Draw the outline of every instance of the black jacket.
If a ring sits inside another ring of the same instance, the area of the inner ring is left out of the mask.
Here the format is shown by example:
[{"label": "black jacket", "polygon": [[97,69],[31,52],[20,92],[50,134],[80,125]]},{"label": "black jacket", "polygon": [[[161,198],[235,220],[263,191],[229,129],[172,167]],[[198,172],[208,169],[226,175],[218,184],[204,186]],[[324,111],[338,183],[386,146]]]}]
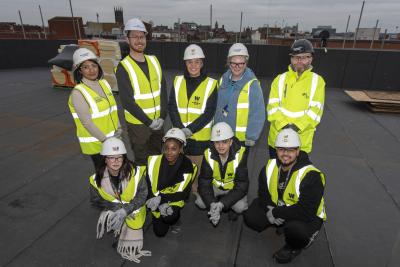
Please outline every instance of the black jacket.
[{"label": "black jacket", "polygon": [[[186,127],[189,129],[194,133],[195,133],[201,130],[211,121],[214,116],[217,102],[217,90],[215,89],[207,100],[205,111],[194,121]],[[169,98],[168,106],[168,110],[171,120],[173,126],[181,129],[185,127],[182,122],[178,111],[175,94],[175,90],[173,84]],[[197,141],[190,138],[187,140],[187,144],[185,148],[185,154],[190,155],[202,155],[204,151],[208,145],[208,141]],[[189,100],[193,93],[200,84],[202,82],[208,77],[203,71],[199,77],[194,78],[189,76],[189,75],[186,69],[185,71],[184,77],[186,81],[187,91],[187,97]]]},{"label": "black jacket", "polygon": [[[267,206],[274,206],[273,213],[274,217],[289,220],[299,220],[309,222],[319,218],[316,214],[324,193],[324,188],[320,173],[313,171],[308,172],[300,184],[300,197],[297,203],[288,207],[284,206],[276,207],[275,203],[272,202],[270,194],[268,190],[265,165],[261,171],[259,177],[258,201],[260,206],[267,212],[268,210]],[[291,171],[292,174],[297,170],[307,165],[312,164],[308,157],[300,153],[297,163],[294,165]],[[280,166],[279,160],[277,160],[277,166]],[[292,175],[290,179],[294,179],[296,178]]]},{"label": "black jacket", "polygon": [[[160,192],[161,200],[160,204],[170,202],[175,202],[187,199],[190,193],[191,189],[191,185],[192,181],[188,184],[182,192],[178,192],[171,194],[162,194],[161,190],[174,185],[183,181],[184,179],[183,174],[193,174],[193,178],[195,176],[194,169],[192,163],[189,158],[181,154],[177,161],[174,165],[170,166],[163,155],[160,165],[157,189]],[[149,177],[148,173],[146,173],[146,178],[148,189],[148,199],[149,199],[155,196],[152,191],[152,186]]]},{"label": "black jacket", "polygon": [[[241,199],[247,194],[249,185],[247,162],[248,149],[246,149],[243,155],[242,159],[239,164],[235,171],[234,186],[226,195],[222,196],[219,200],[224,205],[224,211],[229,210],[235,203]],[[208,210],[211,203],[219,201],[214,195],[212,182],[213,180],[213,171],[206,159],[203,159],[200,173],[199,178],[199,184],[198,188],[200,196],[201,196],[203,200]],[[228,158],[226,162],[223,167],[220,158],[213,144],[210,145],[211,157],[214,160],[218,162],[221,173],[221,177],[224,177],[228,162],[233,161],[237,152],[238,152],[241,146],[239,140],[234,136],[234,141],[230,149]]]}]

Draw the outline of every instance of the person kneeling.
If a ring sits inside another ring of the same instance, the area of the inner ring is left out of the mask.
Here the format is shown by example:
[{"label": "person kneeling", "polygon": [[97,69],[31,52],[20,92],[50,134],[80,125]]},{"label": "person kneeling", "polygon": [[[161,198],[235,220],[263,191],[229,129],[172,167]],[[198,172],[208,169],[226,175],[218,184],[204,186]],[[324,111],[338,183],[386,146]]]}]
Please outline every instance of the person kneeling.
[{"label": "person kneeling", "polygon": [[171,128],[165,135],[163,139],[163,154],[148,157],[147,173],[146,177],[148,184],[148,199],[146,203],[147,207],[152,211],[152,221],[154,233],[159,237],[165,236],[171,226],[177,223],[180,217],[180,210],[183,208],[191,190],[191,185],[197,172],[197,167],[183,153],[183,147],[186,143],[185,134],[178,128]]},{"label": "person kneeling", "polygon": [[90,185],[90,201],[93,206],[102,210],[97,225],[97,239],[103,238],[104,232],[113,231],[118,240],[117,251],[123,258],[138,263],[141,256],[151,256],[151,252],[142,250],[143,244],[143,227],[146,216],[146,211],[145,204],[147,193],[147,187],[145,177],[145,167],[136,166],[128,160],[124,143],[118,138],[112,137],[107,139],[103,144],[100,155],[103,157],[95,173],[89,179]]},{"label": "person kneeling", "polygon": [[230,126],[224,122],[219,122],[212,127],[211,138],[212,143],[208,149],[204,152],[204,158],[199,177],[199,191],[201,198],[198,198],[195,203],[199,208],[209,210],[210,220],[215,227],[219,222],[222,211],[229,211],[228,216],[230,220],[236,220],[238,215],[248,208],[247,195],[249,183],[247,165],[247,150],[240,145],[240,141],[236,138]]},{"label": "person kneeling", "polygon": [[261,171],[259,177],[259,196],[251,204],[249,208],[244,214],[245,223],[251,228],[260,232],[271,226],[278,226],[277,232],[283,231],[286,243],[283,248],[273,254],[273,258],[279,263],[287,263],[300,254],[301,250],[309,246],[313,242],[326,218],[324,202],[323,198],[325,183],[325,177],[323,173],[311,164],[307,156],[300,152],[300,139],[297,133],[291,128],[281,130],[276,139],[275,144],[277,155],[277,159],[270,159],[267,164]]}]

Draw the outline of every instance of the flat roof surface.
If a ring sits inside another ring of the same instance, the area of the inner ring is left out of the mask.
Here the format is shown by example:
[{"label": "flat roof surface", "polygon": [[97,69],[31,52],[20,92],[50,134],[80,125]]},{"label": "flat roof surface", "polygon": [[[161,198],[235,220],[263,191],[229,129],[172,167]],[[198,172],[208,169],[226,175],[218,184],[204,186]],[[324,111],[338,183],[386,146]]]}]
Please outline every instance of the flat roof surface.
[{"label": "flat roof surface", "polygon": [[[0,137],[0,167],[1,171],[0,202],[0,266],[134,266],[135,263],[124,261],[111,246],[113,241],[111,235],[96,241],[96,225],[99,212],[89,206],[88,178],[93,172],[92,161],[81,153],[75,134],[75,127],[67,105],[69,90],[53,89],[51,85],[49,68],[0,70],[2,85],[0,92]],[[327,180],[325,195],[328,219],[313,245],[297,257],[289,266],[400,266],[400,125],[399,114],[373,114],[361,104],[353,102],[341,89],[327,87],[324,115],[316,133],[313,152],[310,157],[314,164],[326,174]],[[214,228],[207,220],[206,212],[198,210],[191,199],[182,212],[181,224],[177,233],[169,232],[165,238],[158,238],[154,235],[150,223],[145,225],[144,249],[152,251],[152,257],[142,257],[141,266],[276,266],[271,257],[272,253],[283,245],[283,237],[276,235],[273,228],[258,234],[244,225],[241,216],[237,222],[229,222],[225,213],[218,227]],[[249,157],[250,187],[248,196],[251,201],[256,197],[258,172],[267,161],[266,127]],[[169,86],[177,71],[164,71]],[[261,80],[264,93],[268,97],[270,81]]]}]

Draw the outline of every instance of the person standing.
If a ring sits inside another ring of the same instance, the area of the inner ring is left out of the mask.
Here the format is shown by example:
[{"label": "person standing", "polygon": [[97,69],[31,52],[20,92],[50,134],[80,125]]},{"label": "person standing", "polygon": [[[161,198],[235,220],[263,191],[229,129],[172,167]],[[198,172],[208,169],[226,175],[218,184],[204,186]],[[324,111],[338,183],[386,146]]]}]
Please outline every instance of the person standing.
[{"label": "person standing", "polygon": [[82,153],[90,156],[96,169],[101,162],[102,158],[100,154],[102,143],[110,136],[121,137],[122,131],[118,118],[117,105],[110,86],[107,81],[103,78],[103,72],[94,53],[86,48],[78,48],[73,55],[73,65],[74,69],[73,73],[76,84],[69,97],[68,105],[76,126],[76,132],[80,145]]},{"label": "person standing", "polygon": [[180,218],[180,214],[190,193],[191,185],[197,173],[197,166],[190,161],[183,153],[183,148],[186,143],[186,137],[182,130],[178,128],[171,128],[165,135],[163,139],[163,154],[148,157],[147,172],[146,176],[148,187],[148,199],[146,203],[147,207],[151,210],[152,218],[153,230],[156,236],[163,237],[167,234],[170,227],[176,224]]},{"label": "person standing", "polygon": [[323,196],[325,188],[325,175],[311,163],[306,154],[300,153],[301,143],[299,136],[293,129],[288,128],[280,131],[277,136],[275,143],[277,158],[270,159],[267,164],[260,172],[259,179],[258,197],[251,204],[249,208],[244,214],[244,221],[251,228],[260,232],[271,226],[279,227],[279,232],[283,232],[285,239],[285,245],[279,250],[273,254],[273,258],[279,263],[287,263],[293,260],[305,248],[312,244],[326,218],[325,205]]},{"label": "person standing", "polygon": [[201,198],[194,203],[201,209],[208,209],[209,218],[212,224],[217,225],[220,219],[221,211],[228,211],[228,218],[231,220],[236,220],[238,215],[248,208],[247,195],[249,184],[247,165],[247,151],[245,147],[241,146],[239,141],[235,136],[230,126],[226,122],[221,122],[214,125],[212,129],[211,136],[212,145],[203,153],[205,158],[203,162],[199,177],[199,191]]},{"label": "person standing", "polygon": [[90,201],[92,206],[102,211],[99,217],[97,227],[97,239],[103,238],[104,233],[112,231],[118,239],[117,250],[120,255],[125,259],[139,263],[140,256],[151,256],[151,252],[143,250],[143,227],[146,216],[146,210],[145,203],[147,195],[147,187],[145,177],[145,166],[137,166],[127,159],[127,152],[124,143],[118,138],[111,137],[104,142],[101,153],[102,160],[100,166],[96,169],[96,173],[89,178],[90,188]]},{"label": "person standing", "polygon": [[243,145],[250,147],[254,146],[260,135],[265,123],[265,119],[264,100],[262,91],[259,82],[251,69],[247,67],[249,56],[247,48],[241,43],[235,43],[230,47],[227,59],[227,64],[230,68],[221,76],[218,92],[218,97],[217,106],[214,119],[214,123],[225,122],[229,124],[233,130],[236,136]]},{"label": "person standing", "polygon": [[163,133],[162,129],[167,112],[167,107],[168,103],[165,78],[163,77],[162,68],[156,56],[144,54],[146,46],[146,39],[147,31],[142,21],[134,17],[126,23],[124,31],[130,48],[130,53],[118,64],[116,72],[120,99],[123,107],[128,133],[135,159],[135,163],[141,165],[145,165],[149,155],[155,155],[161,153],[161,146]]},{"label": "person standing", "polygon": [[[210,140],[212,119],[215,113],[217,98],[217,81],[207,76],[204,67],[205,56],[201,47],[195,44],[191,44],[185,49],[183,59],[185,63],[185,70],[184,75],[176,76],[174,81],[173,88],[170,94],[168,108],[173,127],[179,128],[184,132],[186,139],[186,145],[184,149],[185,154],[197,167],[200,171],[204,151],[208,146]],[[192,185],[192,191],[198,199],[197,187],[198,183],[196,178]]]},{"label": "person standing", "polygon": [[294,42],[290,50],[290,59],[291,63],[288,68],[288,71],[277,76],[272,83],[267,107],[268,119],[270,125],[268,139],[270,158],[276,157],[274,144],[278,132],[285,128],[291,128],[299,133],[302,144],[302,153],[311,153],[313,138],[317,125],[320,123],[323,112],[325,93],[325,83],[323,78],[312,71],[312,65],[314,50],[312,45],[308,40],[300,39]]}]

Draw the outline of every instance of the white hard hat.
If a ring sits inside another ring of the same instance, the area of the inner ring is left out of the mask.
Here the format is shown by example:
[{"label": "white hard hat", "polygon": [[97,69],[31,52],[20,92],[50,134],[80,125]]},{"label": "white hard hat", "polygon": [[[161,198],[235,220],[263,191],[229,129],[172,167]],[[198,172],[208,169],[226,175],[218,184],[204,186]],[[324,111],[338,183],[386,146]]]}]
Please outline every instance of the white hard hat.
[{"label": "white hard hat", "polygon": [[148,33],[144,24],[141,20],[137,18],[133,18],[133,19],[128,20],[126,24],[125,25],[124,31],[126,35],[129,31],[135,30],[133,31],[141,31],[145,33],[146,34]]},{"label": "white hard hat", "polygon": [[100,154],[104,156],[117,155],[126,154],[127,152],[124,143],[119,138],[111,137],[110,137],[103,142],[102,150],[101,150]]},{"label": "white hard hat", "polygon": [[225,122],[219,122],[212,127],[211,134],[211,141],[221,141],[229,139],[233,137],[234,135],[234,134],[231,127]]},{"label": "white hard hat", "polygon": [[301,144],[299,136],[297,132],[290,128],[286,128],[286,129],[281,130],[277,136],[275,143],[275,147],[290,148],[296,148],[301,146]]},{"label": "white hard hat", "polygon": [[184,52],[184,56],[183,60],[188,60],[192,59],[205,58],[203,51],[201,47],[195,44],[191,44],[186,48]]},{"label": "white hard hat", "polygon": [[167,131],[167,132],[163,138],[163,142],[165,142],[169,139],[171,138],[176,139],[182,143],[183,143],[184,147],[186,144],[186,138],[184,133],[181,129],[177,128],[171,128],[171,129]]},{"label": "white hard hat", "polygon": [[236,43],[232,45],[229,50],[228,57],[229,58],[233,56],[245,56],[247,60],[249,57],[248,51],[246,47],[246,46],[241,43]]},{"label": "white hard hat", "polygon": [[76,50],[73,55],[73,62],[74,68],[76,68],[82,63],[87,60],[95,60],[97,63],[97,58],[95,54],[90,50],[86,48],[80,48]]}]

